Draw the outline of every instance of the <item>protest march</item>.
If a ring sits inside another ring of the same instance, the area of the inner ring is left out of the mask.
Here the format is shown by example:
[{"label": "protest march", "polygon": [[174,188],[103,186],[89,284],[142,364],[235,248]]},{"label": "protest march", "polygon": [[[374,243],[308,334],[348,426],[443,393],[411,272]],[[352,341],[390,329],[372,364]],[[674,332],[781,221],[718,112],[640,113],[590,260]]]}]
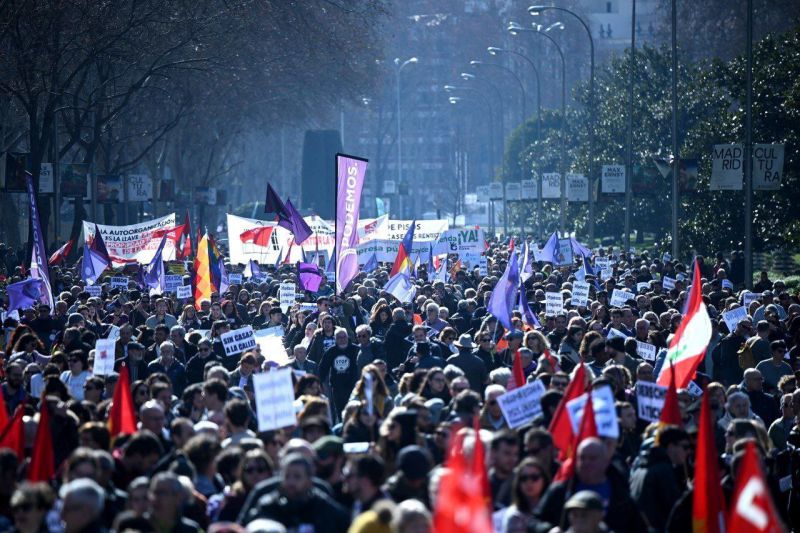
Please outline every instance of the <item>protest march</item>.
[{"label": "protest march", "polygon": [[[228,216],[226,248],[215,234],[193,232],[188,214],[179,226],[175,214],[133,226],[105,226],[85,221],[76,259],[35,246],[27,269],[13,263],[3,246],[3,341],[0,419],[0,519],[3,531],[22,523],[20,504],[46,531],[62,531],[64,508],[96,492],[95,505],[81,501],[92,528],[126,531],[172,523],[170,531],[247,526],[267,519],[293,531],[372,531],[410,500],[437,531],[453,531],[466,515],[477,531],[542,531],[567,527],[571,508],[592,510],[610,531],[687,531],[700,521],[709,529],[737,505],[754,505],[768,520],[794,528],[800,509],[794,485],[800,429],[796,424],[800,306],[797,293],[780,280],[762,280],[757,294],[744,288],[742,266],[736,254],[678,261],[655,250],[626,251],[614,246],[591,248],[555,232],[543,243],[525,236],[493,237],[478,229],[451,229],[447,221],[359,220],[357,194],[339,205],[336,222],[302,216],[268,184],[267,203],[275,222]],[[142,495],[153,490],[173,490],[188,493],[180,508],[149,509]],[[339,170],[355,177],[338,183],[359,188],[367,162],[339,155]]]}]

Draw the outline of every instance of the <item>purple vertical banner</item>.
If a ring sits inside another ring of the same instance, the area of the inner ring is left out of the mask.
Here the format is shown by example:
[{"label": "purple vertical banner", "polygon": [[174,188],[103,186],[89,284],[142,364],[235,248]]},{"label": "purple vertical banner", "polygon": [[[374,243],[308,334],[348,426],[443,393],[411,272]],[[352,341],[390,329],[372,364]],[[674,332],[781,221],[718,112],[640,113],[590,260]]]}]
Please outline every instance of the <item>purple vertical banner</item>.
[{"label": "purple vertical banner", "polygon": [[41,228],[39,215],[33,183],[33,179],[30,173],[26,173],[26,186],[30,204],[29,208],[32,231],[32,253],[30,265],[30,276],[34,279],[40,279],[43,284],[43,290],[40,295],[39,300],[41,303],[49,305],[51,313],[55,312],[51,284],[49,277],[48,262],[48,257],[46,253],[44,240]]},{"label": "purple vertical banner", "polygon": [[336,239],[335,243],[336,257],[335,269],[336,289],[337,294],[343,292],[349,283],[359,272],[357,248],[358,240],[358,234],[357,230],[362,189],[368,160],[342,154],[336,154],[337,178],[336,207]]}]

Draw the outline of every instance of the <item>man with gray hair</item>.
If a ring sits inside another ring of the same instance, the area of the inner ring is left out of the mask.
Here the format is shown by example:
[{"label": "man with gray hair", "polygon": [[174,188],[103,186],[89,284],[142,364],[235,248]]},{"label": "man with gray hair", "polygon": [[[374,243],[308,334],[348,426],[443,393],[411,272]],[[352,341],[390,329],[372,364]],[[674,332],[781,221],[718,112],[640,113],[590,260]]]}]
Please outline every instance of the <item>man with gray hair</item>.
[{"label": "man with gray hair", "polygon": [[160,355],[155,360],[148,364],[147,369],[148,375],[158,372],[166,374],[169,378],[172,384],[174,394],[180,397],[186,385],[186,370],[184,365],[175,358],[175,346],[170,340],[162,342],[159,346],[159,351]]},{"label": "man with gray hair", "polygon": [[737,391],[730,394],[727,399],[725,406],[725,413],[718,421],[718,425],[725,431],[731,421],[738,418],[752,420],[764,426],[763,422],[759,416],[752,412],[750,400],[747,394],[741,391]]},{"label": "man with gray hair", "polygon": [[333,399],[335,416],[339,416],[344,409],[355,385],[359,375],[357,365],[358,347],[350,342],[347,330],[338,326],[334,331],[335,344],[325,351],[319,363],[319,376],[322,383],[330,392],[329,396]]},{"label": "man with gray hair", "polygon": [[93,480],[86,478],[80,478],[63,485],[59,491],[59,495],[63,502],[60,513],[61,519],[64,524],[64,532],[73,533],[95,531],[103,531],[101,516],[104,508],[105,498],[103,489]]},{"label": "man with gray hair", "polygon": [[378,359],[385,359],[385,353],[384,344],[380,340],[372,338],[372,330],[369,325],[363,324],[355,328],[356,341],[358,349],[357,364],[359,372],[367,365]]}]

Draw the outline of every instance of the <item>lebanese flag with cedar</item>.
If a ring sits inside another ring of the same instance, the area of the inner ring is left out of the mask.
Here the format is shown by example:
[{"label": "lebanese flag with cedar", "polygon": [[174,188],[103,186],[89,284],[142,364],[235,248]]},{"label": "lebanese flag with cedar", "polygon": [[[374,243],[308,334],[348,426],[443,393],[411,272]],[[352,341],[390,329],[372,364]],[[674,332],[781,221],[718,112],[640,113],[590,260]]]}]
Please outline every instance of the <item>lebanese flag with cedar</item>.
[{"label": "lebanese flag with cedar", "polygon": [[695,375],[696,370],[704,358],[707,347],[712,334],[712,325],[704,303],[702,297],[701,279],[699,266],[695,260],[692,286],[688,297],[686,309],[680,325],[669,347],[666,360],[658,377],[657,384],[668,387],[671,379],[670,374],[674,373],[676,389],[686,388]]},{"label": "lebanese flag with cedar", "polygon": [[738,533],[779,533],[785,531],[774,504],[761,467],[758,453],[753,440],[746,443],[744,456],[740,465],[730,512],[727,531]]},{"label": "lebanese flag with cedar", "polygon": [[548,430],[552,436],[554,444],[559,450],[559,460],[563,462],[570,456],[574,438],[574,434],[566,405],[570,401],[584,394],[586,387],[585,379],[586,373],[585,367],[582,361],[566,389],[563,397],[558,405]]}]

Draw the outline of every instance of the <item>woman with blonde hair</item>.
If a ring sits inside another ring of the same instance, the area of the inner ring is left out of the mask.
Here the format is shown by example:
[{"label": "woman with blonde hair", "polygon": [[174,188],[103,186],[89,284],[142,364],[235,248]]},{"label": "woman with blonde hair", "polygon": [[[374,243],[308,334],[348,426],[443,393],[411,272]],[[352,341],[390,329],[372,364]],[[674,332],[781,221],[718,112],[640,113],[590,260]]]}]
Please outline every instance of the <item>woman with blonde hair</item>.
[{"label": "woman with blonde hair", "polygon": [[[375,416],[383,420],[393,408],[394,403],[387,388],[379,370],[375,365],[369,364],[362,369],[360,378],[357,382],[350,400],[359,400],[366,403],[368,400],[368,386],[372,386],[371,393]],[[368,373],[371,377],[371,385],[369,385],[370,378],[367,378]]]},{"label": "woman with blonde hair", "polygon": [[525,333],[522,346],[530,349],[533,353],[534,359],[536,359],[547,350],[549,350],[550,346],[545,336],[539,330],[531,330]]}]

